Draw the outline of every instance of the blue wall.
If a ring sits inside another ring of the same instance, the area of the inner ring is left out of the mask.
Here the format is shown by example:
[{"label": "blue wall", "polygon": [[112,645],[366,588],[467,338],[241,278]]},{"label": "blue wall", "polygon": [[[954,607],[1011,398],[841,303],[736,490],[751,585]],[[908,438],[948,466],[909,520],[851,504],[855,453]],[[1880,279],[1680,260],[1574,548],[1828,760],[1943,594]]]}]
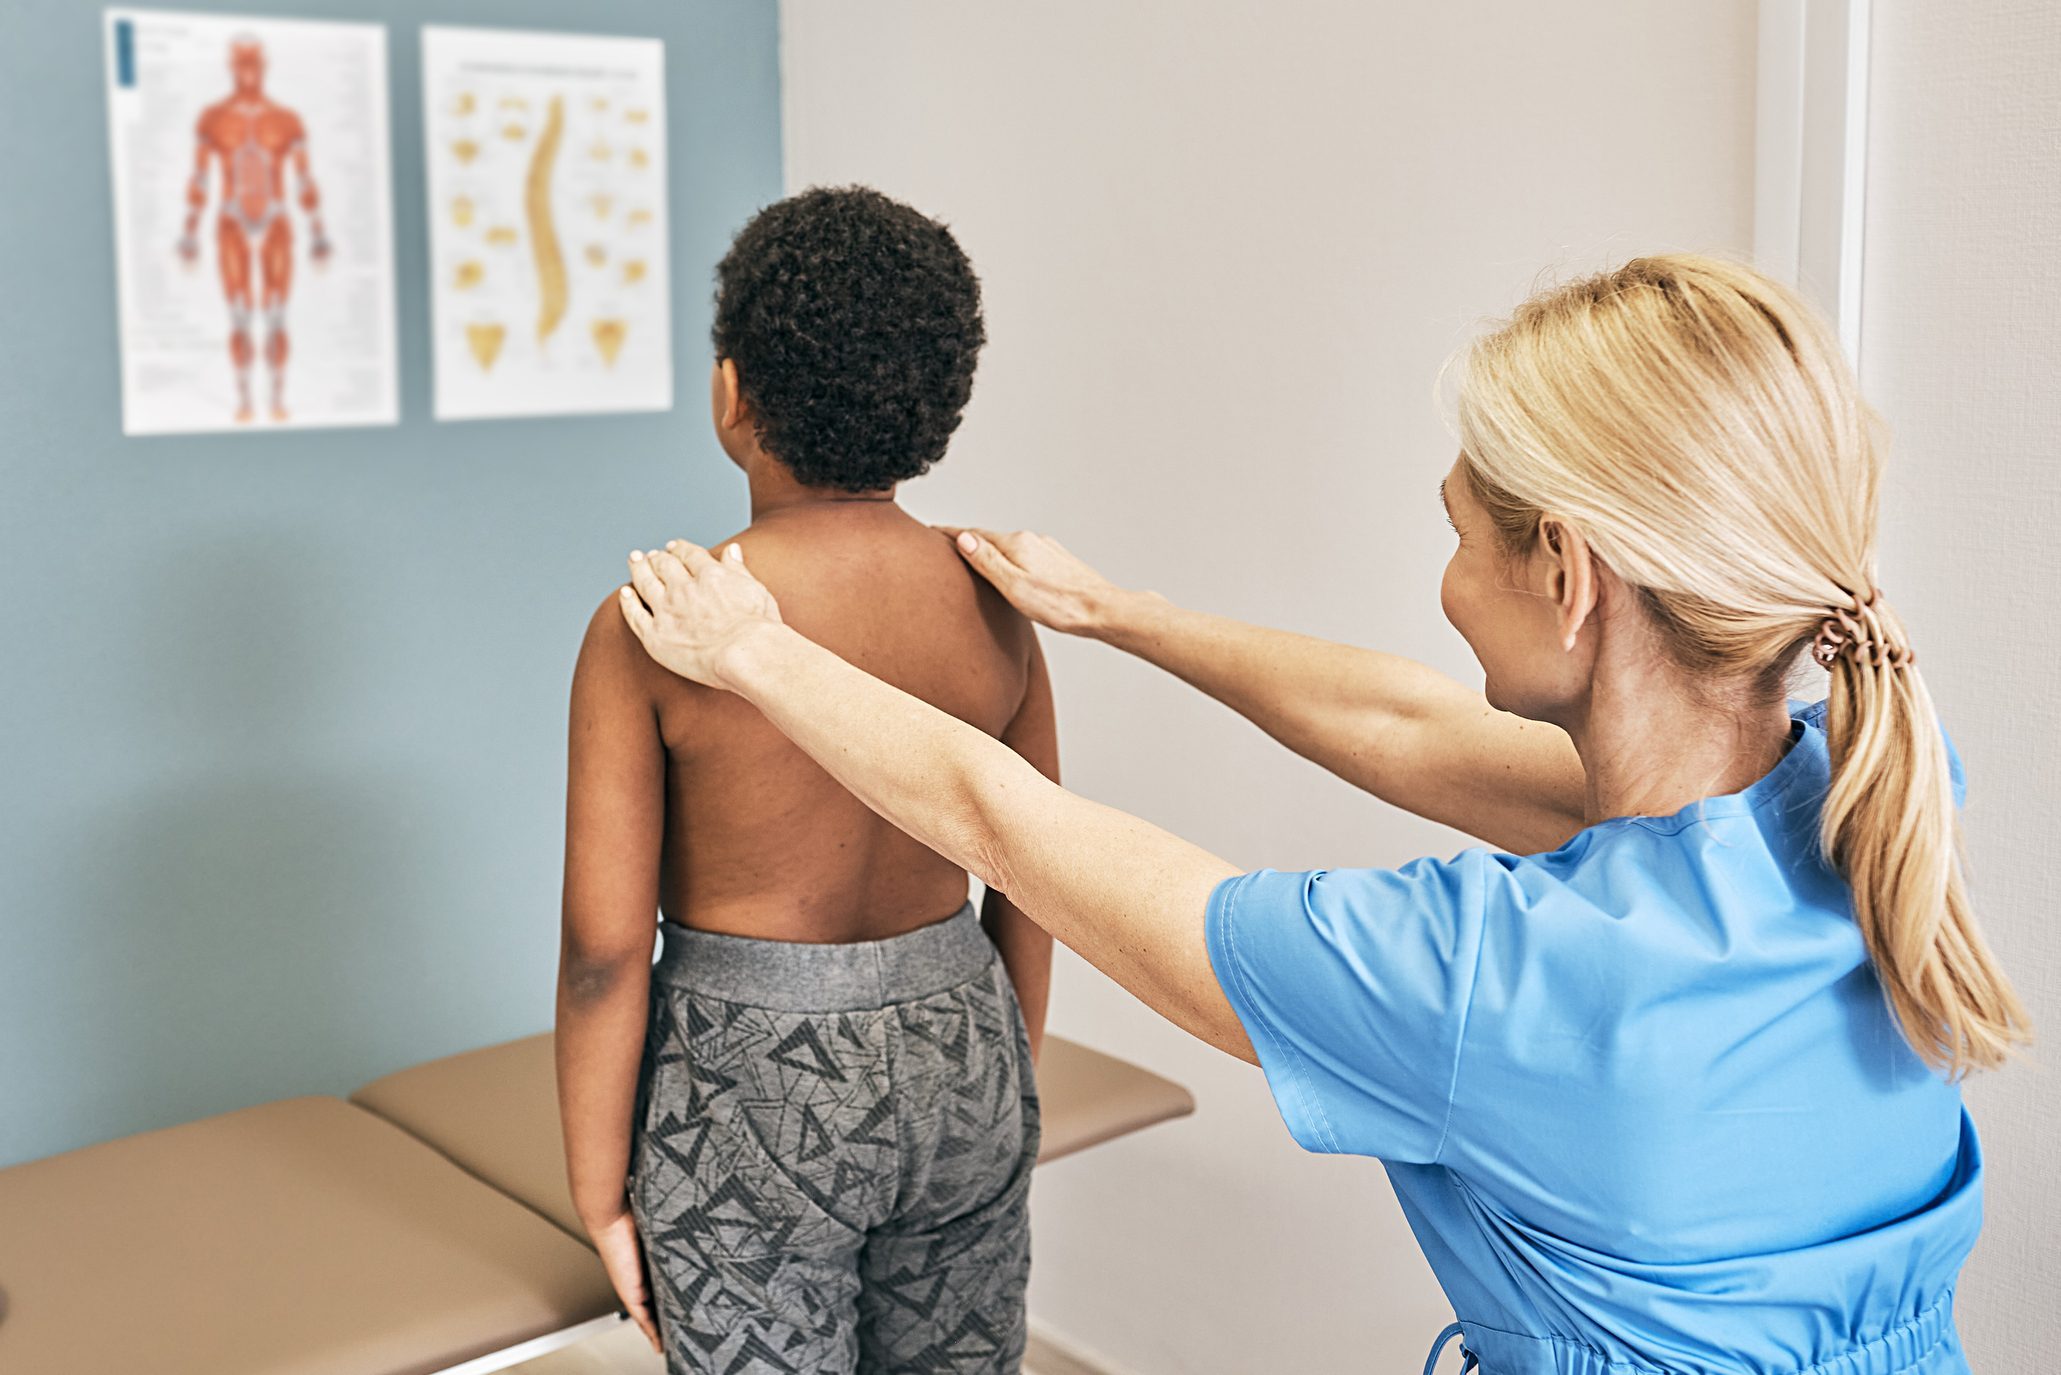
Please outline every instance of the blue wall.
[{"label": "blue wall", "polygon": [[[403,424],[399,428],[132,440],[121,437],[100,6],[80,0],[7,0],[0,24],[0,603],[0,1165],[293,1093],[338,1093],[403,1064],[548,1028],[552,1016],[561,860],[566,686],[587,615],[621,578],[623,553],[678,532],[710,540],[744,523],[743,486],[709,438],[705,406],[710,272],[734,228],[781,189],[776,6],[739,0],[281,0],[195,7],[388,23]],[[429,21],[662,36],[667,44],[676,399],[673,414],[439,425],[430,420],[418,26]]]}]

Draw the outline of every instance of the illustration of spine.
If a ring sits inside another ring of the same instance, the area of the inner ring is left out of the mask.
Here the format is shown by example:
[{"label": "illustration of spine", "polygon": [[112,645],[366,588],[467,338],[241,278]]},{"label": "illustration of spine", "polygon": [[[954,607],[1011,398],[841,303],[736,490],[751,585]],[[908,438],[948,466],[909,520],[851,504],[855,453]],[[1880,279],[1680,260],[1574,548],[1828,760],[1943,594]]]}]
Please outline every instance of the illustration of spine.
[{"label": "illustration of spine", "polygon": [[551,100],[547,121],[533,154],[527,176],[525,204],[539,285],[540,304],[536,336],[540,343],[556,329],[567,310],[567,276],[552,216],[550,182],[563,128],[563,100],[555,95]]}]

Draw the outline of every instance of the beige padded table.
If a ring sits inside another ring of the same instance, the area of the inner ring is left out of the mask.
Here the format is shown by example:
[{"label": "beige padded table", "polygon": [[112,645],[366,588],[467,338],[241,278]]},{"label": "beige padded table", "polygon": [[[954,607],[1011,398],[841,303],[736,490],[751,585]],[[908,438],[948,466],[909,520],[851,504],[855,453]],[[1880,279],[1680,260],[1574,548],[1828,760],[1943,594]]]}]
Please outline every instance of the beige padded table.
[{"label": "beige padded table", "polygon": [[614,1310],[614,1296],[594,1252],[537,1214],[474,1177],[393,1124],[335,1097],[308,1096],[273,1102],[79,1149],[0,1172],[0,1371],[24,1375],[195,1375],[238,1372],[355,1375],[436,1372]]},{"label": "beige padded table", "polygon": [[[319,1095],[286,1099],[86,1147],[0,1170],[0,1371],[12,1375],[430,1375],[478,1375],[529,1359],[618,1322],[615,1297],[569,1203],[559,1123],[550,1032],[413,1066],[364,1085],[346,1100]],[[1048,1035],[1039,1072],[1045,1136],[1041,1164],[1193,1110],[1188,1091],[1135,1065]]]}]

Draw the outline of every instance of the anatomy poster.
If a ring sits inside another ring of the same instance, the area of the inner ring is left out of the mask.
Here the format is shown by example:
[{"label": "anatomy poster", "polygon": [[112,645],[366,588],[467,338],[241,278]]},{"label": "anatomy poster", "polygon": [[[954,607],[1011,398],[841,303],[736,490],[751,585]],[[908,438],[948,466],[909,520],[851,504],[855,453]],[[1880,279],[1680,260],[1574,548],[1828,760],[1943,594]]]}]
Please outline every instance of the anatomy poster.
[{"label": "anatomy poster", "polygon": [[107,69],[125,431],[128,435],[395,423],[397,399],[385,31],[383,26],[145,10],[106,10]]},{"label": "anatomy poster", "polygon": [[672,399],[663,46],[660,40],[430,26],[422,34],[436,416],[445,419],[670,408]]}]

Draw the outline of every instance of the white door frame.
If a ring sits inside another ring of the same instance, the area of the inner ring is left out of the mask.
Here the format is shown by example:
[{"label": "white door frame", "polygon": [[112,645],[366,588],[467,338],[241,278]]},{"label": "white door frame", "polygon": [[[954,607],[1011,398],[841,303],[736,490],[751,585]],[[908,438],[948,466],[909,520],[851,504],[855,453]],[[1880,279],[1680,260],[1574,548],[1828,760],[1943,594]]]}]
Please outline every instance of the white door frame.
[{"label": "white door frame", "polygon": [[1759,0],[1756,112],[1754,256],[1760,269],[1798,287],[1834,322],[1851,363],[1859,365],[1870,16],[1871,0]]}]

